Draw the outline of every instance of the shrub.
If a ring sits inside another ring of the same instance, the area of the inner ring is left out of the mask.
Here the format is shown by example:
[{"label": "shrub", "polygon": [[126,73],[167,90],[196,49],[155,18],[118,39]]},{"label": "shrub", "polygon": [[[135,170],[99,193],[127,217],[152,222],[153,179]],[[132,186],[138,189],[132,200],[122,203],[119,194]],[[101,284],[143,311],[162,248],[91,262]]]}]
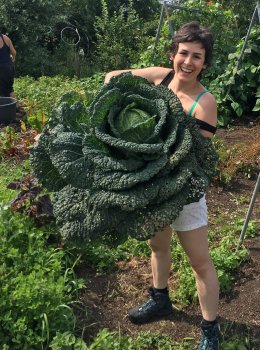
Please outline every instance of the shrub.
[{"label": "shrub", "polygon": [[114,12],[111,16],[108,12],[106,1],[102,0],[102,14],[100,17],[96,17],[95,27],[97,39],[97,62],[103,71],[107,71],[115,69],[129,68],[133,64],[137,62],[140,53],[146,46],[146,39],[142,28],[143,24],[133,7],[133,2],[129,0],[127,8],[121,6],[117,12]]}]

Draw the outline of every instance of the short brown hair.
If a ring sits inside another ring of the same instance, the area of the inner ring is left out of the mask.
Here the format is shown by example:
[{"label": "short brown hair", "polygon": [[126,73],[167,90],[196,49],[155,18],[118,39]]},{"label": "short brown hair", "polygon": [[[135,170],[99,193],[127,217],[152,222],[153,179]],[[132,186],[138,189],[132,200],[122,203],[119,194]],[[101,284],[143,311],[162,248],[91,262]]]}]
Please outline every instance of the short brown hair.
[{"label": "short brown hair", "polygon": [[208,29],[204,27],[200,26],[199,22],[194,21],[186,24],[181,27],[172,38],[172,42],[170,48],[170,54],[175,56],[178,50],[179,43],[190,42],[196,42],[194,41],[200,42],[205,50],[205,64],[210,65],[212,61],[213,55],[213,46],[214,42],[212,33]]}]

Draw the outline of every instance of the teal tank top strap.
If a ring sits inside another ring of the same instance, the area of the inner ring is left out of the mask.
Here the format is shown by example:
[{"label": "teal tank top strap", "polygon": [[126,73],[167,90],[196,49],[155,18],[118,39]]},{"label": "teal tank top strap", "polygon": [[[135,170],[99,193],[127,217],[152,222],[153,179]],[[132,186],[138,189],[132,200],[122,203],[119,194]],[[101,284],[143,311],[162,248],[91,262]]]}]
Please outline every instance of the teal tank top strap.
[{"label": "teal tank top strap", "polygon": [[193,103],[188,113],[188,116],[192,117],[193,112],[200,98],[207,92],[209,91],[206,89],[205,89],[200,93],[199,93],[196,99]]}]

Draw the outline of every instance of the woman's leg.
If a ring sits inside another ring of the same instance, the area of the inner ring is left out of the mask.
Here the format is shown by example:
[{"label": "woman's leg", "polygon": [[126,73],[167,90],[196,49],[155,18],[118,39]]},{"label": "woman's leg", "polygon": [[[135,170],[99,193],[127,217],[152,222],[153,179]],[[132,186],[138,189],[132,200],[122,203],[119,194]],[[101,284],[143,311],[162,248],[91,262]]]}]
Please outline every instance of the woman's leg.
[{"label": "woman's leg", "polygon": [[171,265],[171,250],[170,246],[171,244],[172,230],[170,227],[166,227],[161,231],[157,233],[154,237],[149,240],[149,243],[152,251],[151,258],[151,264],[153,280],[153,284],[154,288],[159,289],[163,289],[167,287],[168,281]]},{"label": "woman's leg", "polygon": [[219,294],[219,286],[216,271],[211,259],[208,248],[207,227],[203,225],[203,227],[189,231],[177,232],[181,244],[189,259],[195,277],[199,300],[203,318],[208,321],[212,321],[216,319],[218,310]]},{"label": "woman's leg", "polygon": [[132,323],[144,323],[149,321],[153,318],[169,315],[173,312],[171,300],[170,300],[167,288],[168,281],[171,264],[171,259],[170,248],[172,231],[170,227],[156,233],[155,237],[151,238],[149,242],[152,250],[151,261],[153,280],[153,288],[149,289],[150,298],[145,303],[130,310],[128,316]]}]

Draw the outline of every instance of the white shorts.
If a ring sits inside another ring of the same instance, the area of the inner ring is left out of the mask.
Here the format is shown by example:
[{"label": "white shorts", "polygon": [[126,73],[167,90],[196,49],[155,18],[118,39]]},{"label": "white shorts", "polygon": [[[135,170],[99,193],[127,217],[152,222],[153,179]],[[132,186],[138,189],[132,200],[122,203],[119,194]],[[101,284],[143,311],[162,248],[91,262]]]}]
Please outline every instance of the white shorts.
[{"label": "white shorts", "polygon": [[208,222],[208,214],[206,201],[205,196],[205,195],[197,202],[195,202],[184,206],[182,210],[179,215],[170,226],[175,230],[178,231],[187,231],[199,228],[203,226],[207,226]]}]

